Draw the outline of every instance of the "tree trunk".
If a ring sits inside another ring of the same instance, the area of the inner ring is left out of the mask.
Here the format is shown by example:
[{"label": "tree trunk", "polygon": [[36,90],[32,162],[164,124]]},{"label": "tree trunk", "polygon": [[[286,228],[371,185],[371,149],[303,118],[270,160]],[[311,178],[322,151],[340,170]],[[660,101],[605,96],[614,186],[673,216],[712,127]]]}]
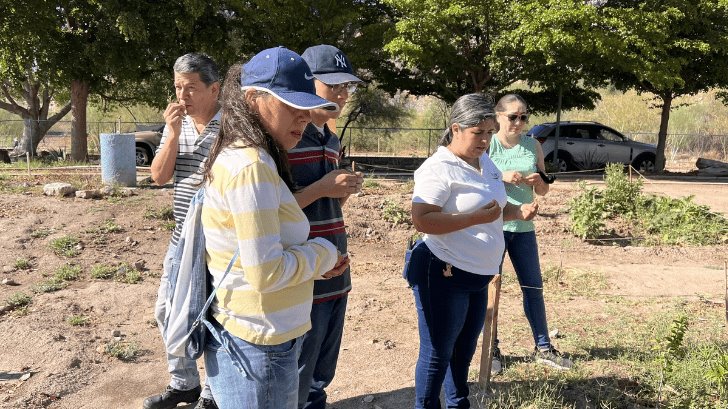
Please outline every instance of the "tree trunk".
[{"label": "tree trunk", "polygon": [[668,127],[671,108],[673,97],[672,93],[660,95],[663,102],[662,105],[660,125],[658,135],[658,141],[656,151],[655,171],[663,171],[665,167],[665,154],[666,140]]},{"label": "tree trunk", "polygon": [[88,153],[88,140],[86,116],[89,91],[89,83],[79,80],[73,80],[71,84],[71,106],[72,116],[71,139],[71,156],[73,160],[80,161],[86,161]]}]

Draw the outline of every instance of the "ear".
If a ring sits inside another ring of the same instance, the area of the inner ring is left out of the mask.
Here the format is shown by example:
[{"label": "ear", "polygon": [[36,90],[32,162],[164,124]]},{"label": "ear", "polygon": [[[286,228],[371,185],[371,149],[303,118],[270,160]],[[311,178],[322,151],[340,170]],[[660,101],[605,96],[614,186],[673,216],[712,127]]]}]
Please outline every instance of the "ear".
[{"label": "ear", "polygon": [[455,134],[461,132],[461,130],[459,124],[455,123],[451,125],[451,133],[453,136],[453,138]]},{"label": "ear", "polygon": [[214,82],[214,83],[210,85],[211,91],[215,96],[217,100],[218,96],[219,98],[220,87],[220,83],[218,82]]},{"label": "ear", "polygon": [[253,89],[247,89],[246,91],[245,89],[244,97],[246,102],[251,108],[256,109],[257,109],[257,95],[256,97],[257,92]]}]

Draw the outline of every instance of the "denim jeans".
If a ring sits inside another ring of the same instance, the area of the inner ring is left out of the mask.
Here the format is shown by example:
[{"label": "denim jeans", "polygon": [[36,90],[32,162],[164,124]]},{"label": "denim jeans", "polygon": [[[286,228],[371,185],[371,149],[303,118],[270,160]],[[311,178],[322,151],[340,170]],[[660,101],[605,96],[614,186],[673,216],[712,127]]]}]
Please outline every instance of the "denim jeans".
[{"label": "denim jeans", "polygon": [[476,349],[478,338],[483,328],[487,303],[487,287],[493,276],[477,275],[452,267],[452,276],[447,277],[443,274],[446,264],[431,253],[426,245],[420,245],[412,252],[407,279],[413,290],[418,316],[418,325],[420,341],[420,349],[415,374],[415,409],[441,409],[439,396],[444,381],[446,404],[446,408],[470,408],[469,389],[467,382],[469,366]]},{"label": "denim jeans", "polygon": [[[168,370],[171,376],[170,387],[180,390],[190,390],[200,385],[200,377],[196,361],[167,354]],[[169,287],[169,283],[168,279],[171,263],[177,246],[171,243],[166,254],[163,263],[163,274],[161,278],[155,309],[155,318],[158,324],[160,331],[163,329],[165,313],[165,301]],[[212,399],[212,395],[210,389],[209,384],[206,380],[201,396],[208,399]]]},{"label": "denim jeans", "polygon": [[345,296],[321,303],[313,303],[311,315],[312,327],[303,337],[301,355],[298,362],[299,378],[298,408],[313,409],[325,409],[327,396],[325,389],[334,378],[343,332],[345,314],[348,296]]},{"label": "denim jeans", "polygon": [[538,248],[535,232],[504,232],[506,251],[512,263],[523,294],[523,307],[525,315],[530,325],[535,345],[542,350],[551,346],[548,330],[543,292],[543,284],[540,266]]},{"label": "denim jeans", "polygon": [[213,319],[206,323],[211,334],[208,338],[205,353],[206,372],[217,404],[220,409],[240,409],[245,408],[268,409],[296,409],[298,400],[298,376],[297,365],[301,346],[300,337],[277,345],[259,345],[250,343],[229,333]]}]

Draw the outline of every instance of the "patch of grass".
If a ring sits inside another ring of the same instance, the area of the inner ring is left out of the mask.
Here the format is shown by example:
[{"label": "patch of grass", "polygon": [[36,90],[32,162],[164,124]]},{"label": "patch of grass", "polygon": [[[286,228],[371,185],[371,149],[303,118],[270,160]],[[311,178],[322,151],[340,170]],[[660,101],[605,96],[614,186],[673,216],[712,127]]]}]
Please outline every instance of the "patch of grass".
[{"label": "patch of grass", "polygon": [[398,203],[390,199],[385,199],[382,204],[382,218],[387,221],[395,225],[404,224],[411,224],[410,214],[402,208]]},{"label": "patch of grass", "polygon": [[165,221],[160,224],[160,226],[163,230],[172,231],[174,230],[176,226],[176,222],[174,221]]},{"label": "patch of grass", "polygon": [[67,283],[54,277],[48,279],[37,284],[33,288],[33,292],[38,293],[45,293],[58,291],[67,287],[68,285]]},{"label": "patch of grass", "polygon": [[69,317],[68,317],[67,321],[70,325],[75,326],[85,326],[89,325],[90,317],[85,316],[81,315],[74,315]]},{"label": "patch of grass", "polygon": [[119,233],[124,231],[122,227],[118,225],[114,219],[107,219],[101,226],[87,230],[87,233],[104,234],[115,233]]},{"label": "patch of grass", "polygon": [[18,270],[27,270],[32,268],[32,265],[29,259],[23,258],[17,258],[14,264],[14,268]]},{"label": "patch of grass", "polygon": [[140,349],[137,343],[133,342],[119,341],[113,341],[105,346],[105,352],[109,355],[123,361],[133,361],[140,353]]},{"label": "patch of grass", "polygon": [[118,268],[113,266],[102,264],[95,264],[91,269],[90,274],[91,278],[96,279],[109,279],[113,278],[118,270]]},{"label": "patch of grass", "polygon": [[80,242],[79,239],[73,236],[64,236],[51,240],[50,246],[56,255],[65,257],[70,258],[74,257],[81,253],[77,247]]},{"label": "patch of grass", "polygon": [[143,217],[146,219],[163,220],[174,220],[173,208],[170,206],[159,208],[147,208],[145,212]]},{"label": "patch of grass", "polygon": [[30,237],[35,238],[44,238],[48,236],[53,233],[53,229],[45,228],[39,228],[30,233]]},{"label": "patch of grass", "polygon": [[28,306],[32,301],[32,297],[22,292],[14,292],[10,297],[6,299],[5,304],[7,306],[12,310],[14,310]]},{"label": "patch of grass", "polygon": [[141,272],[137,270],[132,266],[126,263],[122,263],[117,270],[116,277],[117,281],[124,283],[131,284],[136,284],[142,281],[142,276]]},{"label": "patch of grass", "polygon": [[57,269],[53,277],[58,280],[63,281],[74,281],[78,279],[80,275],[82,270],[80,266],[67,264],[68,265],[64,265]]},{"label": "patch of grass", "polygon": [[375,189],[381,187],[381,184],[374,178],[365,178],[362,185],[362,188],[367,189]]}]

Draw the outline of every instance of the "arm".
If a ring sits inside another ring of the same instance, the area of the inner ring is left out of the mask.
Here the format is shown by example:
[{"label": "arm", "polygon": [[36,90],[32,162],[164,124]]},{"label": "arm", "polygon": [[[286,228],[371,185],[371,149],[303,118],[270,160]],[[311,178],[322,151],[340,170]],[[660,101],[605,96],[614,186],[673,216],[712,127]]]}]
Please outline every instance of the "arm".
[{"label": "arm", "polygon": [[[533,187],[536,194],[542,196],[546,195],[549,191],[549,185],[545,183],[537,173],[533,173],[523,178],[523,182]],[[536,143],[536,165],[538,169],[545,173],[545,164],[543,151],[540,143]]]},{"label": "arm", "polygon": [[184,114],[184,104],[170,103],[167,107],[163,115],[165,119],[166,125],[165,129],[166,135],[159,151],[155,156],[151,165],[151,170],[152,180],[158,185],[164,185],[172,178],[179,149],[179,137],[181,134],[181,125]]},{"label": "arm", "polygon": [[[295,286],[319,276],[333,268],[337,261],[337,250],[333,244],[322,238],[316,238],[297,245],[283,247],[280,232],[279,208],[284,207],[297,206],[295,202],[281,203],[279,190],[282,182],[276,171],[266,164],[258,162],[249,166],[236,176],[225,189],[225,203],[230,210],[240,252],[240,258],[246,281],[258,292],[272,292]],[[290,213],[301,211],[292,209]]]},{"label": "arm", "polygon": [[355,174],[343,169],[339,169],[328,173],[324,177],[295,193],[294,196],[297,202],[302,209],[309,205],[320,198],[327,197],[343,199],[342,206],[350,194],[355,193],[361,190],[362,176]]},{"label": "arm", "polygon": [[473,225],[492,222],[498,219],[501,213],[501,209],[497,202],[493,200],[485,206],[472,212],[466,213],[450,214],[442,212],[442,207],[430,204],[420,203],[412,203],[412,217],[415,228],[422,233],[433,234],[445,234],[460,230]]},{"label": "arm", "polygon": [[515,205],[511,203],[507,203],[503,211],[503,221],[518,220],[524,220],[528,221],[533,219],[537,213],[538,209],[538,203],[531,203],[519,205]]}]

